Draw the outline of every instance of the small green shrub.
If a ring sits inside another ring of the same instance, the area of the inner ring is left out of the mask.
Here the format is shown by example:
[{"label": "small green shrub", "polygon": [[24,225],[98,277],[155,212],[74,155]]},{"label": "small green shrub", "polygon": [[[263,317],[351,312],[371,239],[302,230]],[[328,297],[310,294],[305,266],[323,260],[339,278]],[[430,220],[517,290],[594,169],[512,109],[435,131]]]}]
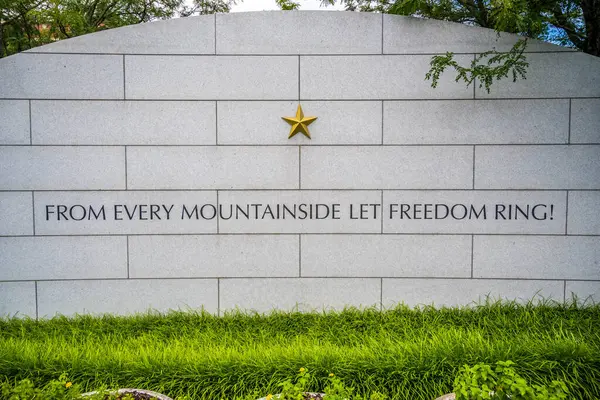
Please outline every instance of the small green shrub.
[{"label": "small green shrub", "polygon": [[[281,392],[274,396],[270,394],[265,398],[271,400],[275,398],[278,400],[304,400],[309,389],[310,383],[312,376],[305,367],[300,368],[295,380],[288,379],[276,385],[281,387]],[[322,392],[328,400],[364,400],[366,397],[357,396],[353,395],[354,389],[345,385],[335,374],[329,373],[327,380],[327,384]],[[386,396],[378,392],[373,392],[368,399],[373,400],[385,400]]]},{"label": "small green shrub", "polygon": [[354,388],[347,387],[339,378],[332,373],[330,373],[328,377],[328,383],[324,390],[324,392],[329,400],[344,400],[353,398]]},{"label": "small green shrub", "polygon": [[[136,400],[135,396],[131,394],[119,394],[104,387],[101,387],[91,393],[84,394],[81,385],[71,382],[68,378],[66,374],[62,374],[58,379],[51,380],[45,385],[41,387],[36,387],[29,379],[25,379],[18,381],[13,384],[8,380],[0,384],[0,400],[83,400]],[[178,396],[177,400],[190,400]]]},{"label": "small green shrub", "polygon": [[457,400],[481,400],[485,399],[496,400],[567,400],[568,390],[564,382],[553,380],[549,386],[537,385],[530,385],[513,368],[514,363],[510,361],[499,361],[494,368],[487,364],[481,363],[471,366],[466,365],[461,368],[454,382],[454,391]]},{"label": "small green shrub", "polygon": [[[18,381],[13,384],[7,380],[0,385],[0,400],[62,400],[81,399],[82,391],[80,386],[69,381],[65,373],[57,379],[52,380],[42,387],[36,387],[31,380],[25,379]],[[99,397],[90,396],[89,400],[97,400]]]},{"label": "small green shrub", "polygon": [[[295,380],[295,382],[289,379],[282,382],[277,385],[281,388],[281,392],[277,397],[282,400],[304,400],[304,394],[307,390],[309,381],[311,376],[305,368],[300,368],[298,375]],[[272,396],[267,396],[269,400],[270,400]]]}]

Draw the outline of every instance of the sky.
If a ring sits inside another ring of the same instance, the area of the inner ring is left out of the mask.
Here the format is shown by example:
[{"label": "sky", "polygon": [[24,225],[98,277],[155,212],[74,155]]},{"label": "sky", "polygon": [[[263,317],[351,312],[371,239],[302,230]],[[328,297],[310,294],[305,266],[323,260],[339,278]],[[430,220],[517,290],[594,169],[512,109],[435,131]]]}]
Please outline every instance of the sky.
[{"label": "sky", "polygon": [[[231,12],[259,11],[268,10],[276,10],[280,9],[276,5],[275,0],[244,0],[232,7]],[[301,4],[300,10],[340,10],[344,9],[340,5],[324,7],[320,7],[321,0],[294,0]]]}]

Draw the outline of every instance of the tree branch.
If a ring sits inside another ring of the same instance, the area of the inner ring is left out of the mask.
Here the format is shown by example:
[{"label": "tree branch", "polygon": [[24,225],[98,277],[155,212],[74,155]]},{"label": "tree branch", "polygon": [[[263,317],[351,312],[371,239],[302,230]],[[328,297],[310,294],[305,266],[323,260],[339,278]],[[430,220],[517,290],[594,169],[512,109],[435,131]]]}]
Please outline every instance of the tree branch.
[{"label": "tree branch", "polygon": [[558,28],[563,29],[567,35],[569,39],[576,47],[581,48],[583,46],[585,39],[577,29],[573,22],[565,15],[557,3],[552,10],[554,17],[551,21],[552,24]]}]

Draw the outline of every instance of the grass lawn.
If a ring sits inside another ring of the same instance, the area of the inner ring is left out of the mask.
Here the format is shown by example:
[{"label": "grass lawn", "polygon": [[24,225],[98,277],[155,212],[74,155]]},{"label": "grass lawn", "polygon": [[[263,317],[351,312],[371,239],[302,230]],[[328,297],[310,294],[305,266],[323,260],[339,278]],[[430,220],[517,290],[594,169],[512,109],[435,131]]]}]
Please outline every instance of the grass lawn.
[{"label": "grass lawn", "polygon": [[278,391],[276,383],[295,376],[301,366],[323,380],[313,382],[316,391],[331,371],[362,395],[377,390],[392,399],[429,400],[451,391],[454,376],[461,365],[508,360],[515,362],[517,371],[532,383],[548,383],[555,378],[565,381],[573,398],[587,400],[600,399],[600,306],[552,305],[525,305],[492,303],[468,309],[412,309],[401,307],[385,311],[349,309],[339,313],[276,313],[265,315],[234,313],[219,317],[200,312],[138,315],[134,317],[61,317],[42,321],[11,319],[0,320],[0,380],[29,378],[41,384],[66,372],[71,380],[92,389],[102,384],[114,387],[134,387],[154,390],[170,396],[188,395],[195,399],[255,399]]}]

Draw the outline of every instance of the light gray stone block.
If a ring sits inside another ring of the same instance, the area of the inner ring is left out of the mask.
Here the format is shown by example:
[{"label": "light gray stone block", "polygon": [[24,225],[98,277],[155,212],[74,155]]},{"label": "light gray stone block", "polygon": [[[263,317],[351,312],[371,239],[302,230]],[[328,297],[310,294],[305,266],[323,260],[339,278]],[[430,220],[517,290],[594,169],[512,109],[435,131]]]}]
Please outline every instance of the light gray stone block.
[{"label": "light gray stone block", "polygon": [[571,106],[571,143],[600,143],[600,99],[573,99]]},{"label": "light gray stone block", "polygon": [[5,144],[30,144],[29,106],[29,102],[25,100],[0,100],[0,145]]},{"label": "light gray stone block", "polygon": [[32,101],[32,135],[34,144],[119,145],[135,144],[204,145],[216,144],[216,107],[214,102],[168,101],[170,102],[158,101],[152,102],[138,101]]},{"label": "light gray stone block", "polygon": [[567,281],[565,293],[567,302],[573,299],[574,295],[577,299],[578,304],[591,304],[600,302],[600,282],[596,281],[589,282],[583,281]]},{"label": "light gray stone block", "polygon": [[191,191],[179,192],[175,191],[157,192],[136,191],[68,192],[53,192],[36,192],[35,199],[36,233],[42,235],[66,235],[107,234],[112,235],[135,234],[196,234],[217,232],[217,218],[209,218],[210,206],[201,214],[202,208],[205,204],[216,204],[216,191]]},{"label": "light gray stone block", "polygon": [[123,99],[123,57],[115,55],[74,55],[36,54],[22,53],[0,60],[0,98],[67,99]]},{"label": "light gray stone block", "polygon": [[600,237],[552,236],[535,237],[511,236],[474,236],[474,251],[473,268],[475,277],[486,278],[558,279],[600,279]]},{"label": "light gray stone block", "polygon": [[[300,56],[300,87],[301,99],[314,100],[340,100],[347,99],[351,100],[438,99],[466,99],[473,98],[473,90],[462,83],[457,83],[450,74],[446,74],[441,78],[437,88],[431,88],[431,81],[425,81],[425,75],[429,69],[430,56],[420,55],[390,56]],[[459,55],[455,57],[459,63],[468,63],[473,57],[468,55]]]},{"label": "light gray stone block", "polygon": [[3,172],[0,176],[0,189],[17,190],[53,190],[60,189],[64,190],[77,189],[125,189],[125,153],[123,148],[115,147],[4,147],[0,146],[0,168]]},{"label": "light gray stone block", "polygon": [[197,100],[289,100],[298,99],[298,56],[203,56],[199,57],[187,56],[125,56],[126,74],[126,95],[128,99],[164,99]]},{"label": "light gray stone block", "polygon": [[600,191],[570,191],[569,195],[568,226],[567,224],[568,234],[577,235],[600,235]]},{"label": "light gray stone block", "polygon": [[302,277],[471,277],[471,237],[458,235],[447,236],[441,235],[418,235],[414,236],[404,235],[400,236],[392,235],[303,235],[302,240]]},{"label": "light gray stone block", "polygon": [[[224,215],[231,218],[219,220],[220,233],[379,233],[381,229],[381,193],[377,191],[225,191],[219,193],[219,202],[224,208]],[[236,210],[236,205],[244,205],[258,204],[262,206],[256,208],[251,206],[242,208],[244,212],[248,211],[251,218],[247,218]],[[283,204],[293,211],[296,204],[296,219],[291,218],[289,212],[284,211]],[[360,219],[360,204],[366,204],[363,215],[364,219]],[[270,205],[271,214],[265,214],[266,205]],[[311,209],[310,204],[314,205]]]},{"label": "light gray stone block", "polygon": [[33,215],[32,196],[31,192],[0,192],[0,235],[33,235]]},{"label": "light gray stone block", "polygon": [[308,147],[302,149],[301,170],[301,188],[306,189],[401,189],[405,188],[418,189],[468,189],[472,187],[472,148],[468,147],[449,146],[439,147],[432,146],[426,147],[360,147]]},{"label": "light gray stone block", "polygon": [[127,277],[127,246],[125,237],[82,237],[8,237],[0,238],[0,280],[36,280],[59,279],[96,279],[119,278]]},{"label": "light gray stone block", "polygon": [[383,279],[383,306],[389,308],[401,303],[405,304],[411,307],[419,306],[432,305],[437,308],[446,307],[471,306],[484,303],[488,300],[516,301],[520,303],[526,303],[530,301],[539,302],[547,300],[563,301],[563,281],[526,280],[454,279]]},{"label": "light gray stone block", "polygon": [[564,234],[566,215],[566,191],[384,191],[384,221],[383,232],[388,233],[425,233],[436,234],[440,233],[487,234]]},{"label": "light gray stone block", "polygon": [[218,285],[216,279],[140,280],[99,280],[77,281],[42,282],[38,283],[39,307],[39,317],[52,317],[59,314],[69,316],[76,314],[115,314],[124,315],[151,311],[166,312],[170,310],[196,310],[202,308],[211,313],[216,313],[218,305]]},{"label": "light gray stone block", "polygon": [[0,282],[0,318],[5,317],[15,317],[20,318],[25,317],[36,318],[36,303],[35,282]]},{"label": "light gray stone block", "polygon": [[291,189],[298,188],[298,174],[299,162],[298,149],[290,147],[233,147],[128,147],[128,189]]},{"label": "light gray stone block", "polygon": [[217,54],[380,54],[382,50],[381,39],[382,20],[381,15],[369,13],[339,12],[334,13],[329,11],[305,12],[270,11],[245,13],[217,14]]},{"label": "light gray stone block", "polygon": [[[430,19],[384,14],[383,37],[385,54],[398,54],[423,53],[427,54],[452,52],[459,53],[479,53],[495,49],[499,51],[509,51],[519,38],[517,35],[502,33],[499,37],[497,32],[492,29],[488,29],[451,22]],[[572,51],[571,49],[535,40],[529,38],[526,51]]]},{"label": "light gray stone block", "polygon": [[[491,47],[506,51],[517,37],[452,23],[365,13],[292,13],[279,12],[196,17],[132,26],[59,42],[0,60],[0,316],[16,311],[50,317],[58,313],[129,313],[204,306],[211,312],[234,309],[268,311],[275,308],[307,310],[378,305],[384,303],[460,305],[491,297],[526,301],[538,294],[562,301],[566,283],[575,293],[597,295],[600,278],[600,89],[599,58],[532,41],[528,49],[528,79],[513,84],[509,78],[492,85],[492,94],[454,81],[455,73],[445,72],[437,89],[424,79],[433,55],[454,50],[459,63],[468,65],[475,55]],[[272,217],[277,205],[338,204],[339,220]],[[435,204],[486,206],[486,219],[427,219],[427,204],[435,215]],[[306,114],[319,117],[310,127],[313,140],[297,135],[289,141],[289,126],[280,117],[294,115],[300,98]],[[215,215],[217,205],[258,207],[259,215],[232,219]],[[385,218],[391,204],[414,206],[411,219]],[[529,219],[515,212],[515,206],[529,210]],[[361,205],[366,205],[366,219],[357,219]],[[509,205],[513,218],[503,219]],[[506,206],[497,216],[496,205]]]},{"label": "light gray stone block", "polygon": [[274,102],[248,101],[250,102],[218,102],[218,136],[219,144],[232,144],[236,145],[249,144],[308,145],[331,144],[380,144],[382,128],[381,109],[381,102],[375,101],[355,101],[333,102],[306,101],[302,102],[302,107],[306,116],[317,116],[317,120],[309,125],[310,140],[302,134],[297,134],[288,140],[290,125],[280,117],[287,116],[295,116],[298,102],[294,101]]},{"label": "light gray stone block", "polygon": [[594,72],[600,70],[600,58],[579,52],[563,52],[559,53],[536,53],[526,54],[528,64],[526,80],[520,79],[514,82],[509,77],[493,83],[489,94],[477,84],[476,89],[476,98],[533,98],[600,97],[600,77]]},{"label": "light gray stone block", "polygon": [[600,189],[600,145],[576,146],[558,145],[556,146],[477,146],[475,153],[475,189]]},{"label": "light gray stone block", "polygon": [[523,144],[539,143],[566,144],[568,140],[569,103],[568,99],[541,100],[475,100],[453,101],[384,101],[384,143],[389,144]]},{"label": "light gray stone block", "polygon": [[279,235],[203,235],[201,236],[134,236],[129,239],[130,274],[132,278],[173,278],[264,277],[297,277],[299,273],[299,237],[290,235],[283,236]]},{"label": "light gray stone block", "polygon": [[380,279],[366,279],[356,278],[352,279],[334,278],[286,278],[278,279],[269,278],[265,279],[221,279],[220,284],[220,300],[221,310],[230,310],[234,309],[251,310],[259,312],[268,312],[275,309],[280,310],[319,311],[325,309],[341,310],[345,307],[371,307],[380,303]]},{"label": "light gray stone block", "polygon": [[138,54],[214,54],[215,36],[213,15],[205,15],[137,24],[103,31],[56,42],[51,44],[35,48],[29,51],[36,52],[61,53],[115,53]]}]

